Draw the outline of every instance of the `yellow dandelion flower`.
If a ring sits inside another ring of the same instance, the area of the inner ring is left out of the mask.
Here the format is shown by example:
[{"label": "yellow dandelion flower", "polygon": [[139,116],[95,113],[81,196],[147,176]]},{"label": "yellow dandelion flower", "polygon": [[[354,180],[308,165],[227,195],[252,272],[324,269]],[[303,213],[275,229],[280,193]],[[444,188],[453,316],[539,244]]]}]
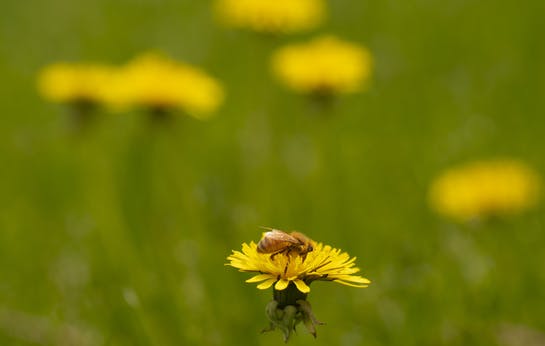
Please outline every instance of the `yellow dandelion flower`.
[{"label": "yellow dandelion flower", "polygon": [[535,171],[523,163],[515,160],[502,159],[504,160],[479,161],[450,169],[441,175],[432,183],[429,194],[430,206],[439,213],[461,221],[467,221],[489,216],[504,215],[517,213],[532,207],[538,202],[541,183],[539,176]]},{"label": "yellow dandelion flower", "polygon": [[[306,300],[307,295],[310,291],[310,284],[314,281],[333,281],[344,285],[361,288],[368,287],[370,280],[355,274],[361,270],[355,266],[355,257],[351,257],[345,252],[327,245],[308,240],[310,247],[303,253],[296,250],[297,245],[287,243],[283,249],[281,245],[279,251],[272,253],[262,253],[258,244],[253,242],[242,244],[242,251],[234,251],[228,258],[228,265],[238,269],[242,272],[257,273],[252,277],[246,280],[247,283],[258,283],[257,288],[263,290],[273,288],[273,301],[267,306],[267,314],[271,323],[269,330],[280,328],[284,333],[285,341],[289,337],[296,324],[302,321],[310,332],[316,336],[315,325],[320,324],[313,315],[309,304]],[[266,232],[262,240],[266,238],[272,232]],[[287,318],[289,311],[293,312],[293,317]],[[274,232],[280,232],[288,236],[284,231],[270,230]]]},{"label": "yellow dandelion flower", "polygon": [[215,4],[215,10],[219,20],[229,26],[261,32],[268,33],[289,33],[302,31],[314,28],[322,22],[325,16],[325,4],[323,0],[217,0]]},{"label": "yellow dandelion flower", "polygon": [[321,94],[348,93],[361,91],[370,77],[372,69],[372,58],[370,53],[365,47],[355,44],[342,41],[332,36],[322,36],[307,43],[290,45],[279,49],[272,57],[272,69],[277,78],[288,87],[299,93]]},{"label": "yellow dandelion flower", "polygon": [[274,256],[272,259],[270,254],[258,253],[256,243],[251,242],[248,246],[245,242],[242,246],[242,252],[234,251],[232,255],[228,257],[229,264],[243,272],[251,272],[260,273],[245,281],[249,283],[259,283],[257,289],[267,289],[274,285],[275,290],[285,290],[292,281],[300,292],[307,294],[310,290],[309,284],[314,280],[332,281],[355,287],[367,287],[370,281],[354,274],[359,272],[359,268],[355,267],[355,258],[350,258],[348,254],[332,247],[321,243],[316,244],[313,250],[307,254],[305,258],[293,254]]},{"label": "yellow dandelion flower", "polygon": [[223,89],[217,81],[196,67],[169,59],[159,54],[147,53],[136,58],[125,66],[119,69],[112,82],[110,90],[108,102],[115,107],[124,107],[137,106],[152,109],[165,110],[179,108],[196,117],[204,117],[217,109],[223,101],[224,95]]},{"label": "yellow dandelion flower", "polygon": [[106,98],[107,88],[114,70],[112,67],[104,65],[87,63],[57,63],[46,66],[39,74],[38,79],[38,90],[45,99],[55,102],[64,103],[89,103],[94,104],[101,103]]}]

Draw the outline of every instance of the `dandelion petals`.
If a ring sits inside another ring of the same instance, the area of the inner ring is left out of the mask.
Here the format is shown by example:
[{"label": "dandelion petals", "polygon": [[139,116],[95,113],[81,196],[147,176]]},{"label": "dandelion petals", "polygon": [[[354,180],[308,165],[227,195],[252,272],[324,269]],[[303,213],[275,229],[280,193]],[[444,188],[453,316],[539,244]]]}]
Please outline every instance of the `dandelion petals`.
[{"label": "dandelion petals", "polygon": [[242,244],[242,252],[236,250],[229,256],[227,265],[234,267],[240,271],[255,273],[245,282],[258,284],[258,289],[267,289],[274,285],[274,289],[278,291],[285,290],[293,282],[299,291],[306,294],[311,291],[309,285],[314,280],[327,281],[333,281],[345,285],[355,287],[366,287],[371,281],[361,276],[353,275],[361,270],[355,266],[355,257],[351,257],[345,252],[321,243],[316,243],[313,251],[307,254],[304,261],[302,256],[289,257],[280,254],[272,259],[269,254],[262,254],[257,251],[257,245],[253,242]]},{"label": "dandelion petals", "polygon": [[274,288],[277,290],[283,290],[287,288],[289,284],[289,281],[285,279],[281,279],[276,283]]},{"label": "dandelion petals", "polygon": [[338,280],[350,282],[360,284],[369,284],[372,282],[366,278],[360,277],[361,276],[343,275],[339,275],[334,278],[334,280]]},{"label": "dandelion petals", "polygon": [[345,281],[339,280],[333,280],[333,281],[347,286],[359,288],[365,288],[369,286],[366,284],[356,284]]},{"label": "dandelion petals", "polygon": [[260,274],[246,280],[245,282],[247,283],[251,283],[260,282],[265,280],[273,278],[268,274]]},{"label": "dandelion petals", "polygon": [[270,288],[275,282],[276,280],[276,278],[272,278],[263,282],[257,286],[257,288],[262,290]]},{"label": "dandelion petals", "polygon": [[303,280],[297,279],[293,281],[299,291],[303,293],[307,293],[310,292],[310,288]]}]

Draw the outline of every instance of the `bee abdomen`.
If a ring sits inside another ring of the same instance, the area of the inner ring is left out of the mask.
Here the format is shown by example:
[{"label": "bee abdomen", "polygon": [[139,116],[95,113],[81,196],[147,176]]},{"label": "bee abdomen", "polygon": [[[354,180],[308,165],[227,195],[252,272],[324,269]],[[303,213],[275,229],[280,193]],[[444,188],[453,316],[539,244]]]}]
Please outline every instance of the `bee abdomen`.
[{"label": "bee abdomen", "polygon": [[262,253],[266,253],[265,249],[264,240],[263,238],[262,240],[258,242],[257,247],[257,252]]},{"label": "bee abdomen", "polygon": [[272,253],[282,249],[289,245],[289,243],[283,242],[279,242],[273,239],[270,239],[266,237],[262,239],[261,239],[257,245],[257,252],[262,253]]}]

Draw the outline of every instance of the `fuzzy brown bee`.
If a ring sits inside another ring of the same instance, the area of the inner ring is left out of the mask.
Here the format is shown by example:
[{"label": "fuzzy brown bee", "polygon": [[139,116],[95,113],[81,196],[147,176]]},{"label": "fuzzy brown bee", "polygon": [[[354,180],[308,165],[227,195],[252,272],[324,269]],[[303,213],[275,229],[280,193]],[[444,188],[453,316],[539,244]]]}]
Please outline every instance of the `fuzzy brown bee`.
[{"label": "fuzzy brown bee", "polygon": [[282,253],[288,255],[292,253],[295,253],[305,258],[307,253],[313,251],[313,241],[305,235],[299,232],[293,232],[289,233],[279,230],[266,228],[270,231],[264,233],[262,238],[257,245],[257,252],[271,254],[271,260],[275,256]]}]

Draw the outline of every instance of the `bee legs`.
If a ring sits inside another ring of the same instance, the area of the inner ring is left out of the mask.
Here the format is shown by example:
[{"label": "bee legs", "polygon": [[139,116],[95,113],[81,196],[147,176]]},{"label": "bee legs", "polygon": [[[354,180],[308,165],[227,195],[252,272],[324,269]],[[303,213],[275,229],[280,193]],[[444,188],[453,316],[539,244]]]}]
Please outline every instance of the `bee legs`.
[{"label": "bee legs", "polygon": [[270,255],[270,259],[273,260],[274,260],[274,257],[279,254],[288,252],[290,250],[285,248],[283,249],[282,249]]},{"label": "bee legs", "polygon": [[284,248],[270,255],[270,259],[273,260],[276,255],[283,253],[287,256],[287,260],[286,265],[284,269],[284,275],[286,275],[287,271],[291,258],[290,253],[291,253],[291,249],[289,248]]},{"label": "bee legs", "polygon": [[289,251],[288,253],[286,265],[284,269],[284,276],[285,276],[287,272],[287,268],[288,268],[290,262],[291,256],[289,256]]}]

